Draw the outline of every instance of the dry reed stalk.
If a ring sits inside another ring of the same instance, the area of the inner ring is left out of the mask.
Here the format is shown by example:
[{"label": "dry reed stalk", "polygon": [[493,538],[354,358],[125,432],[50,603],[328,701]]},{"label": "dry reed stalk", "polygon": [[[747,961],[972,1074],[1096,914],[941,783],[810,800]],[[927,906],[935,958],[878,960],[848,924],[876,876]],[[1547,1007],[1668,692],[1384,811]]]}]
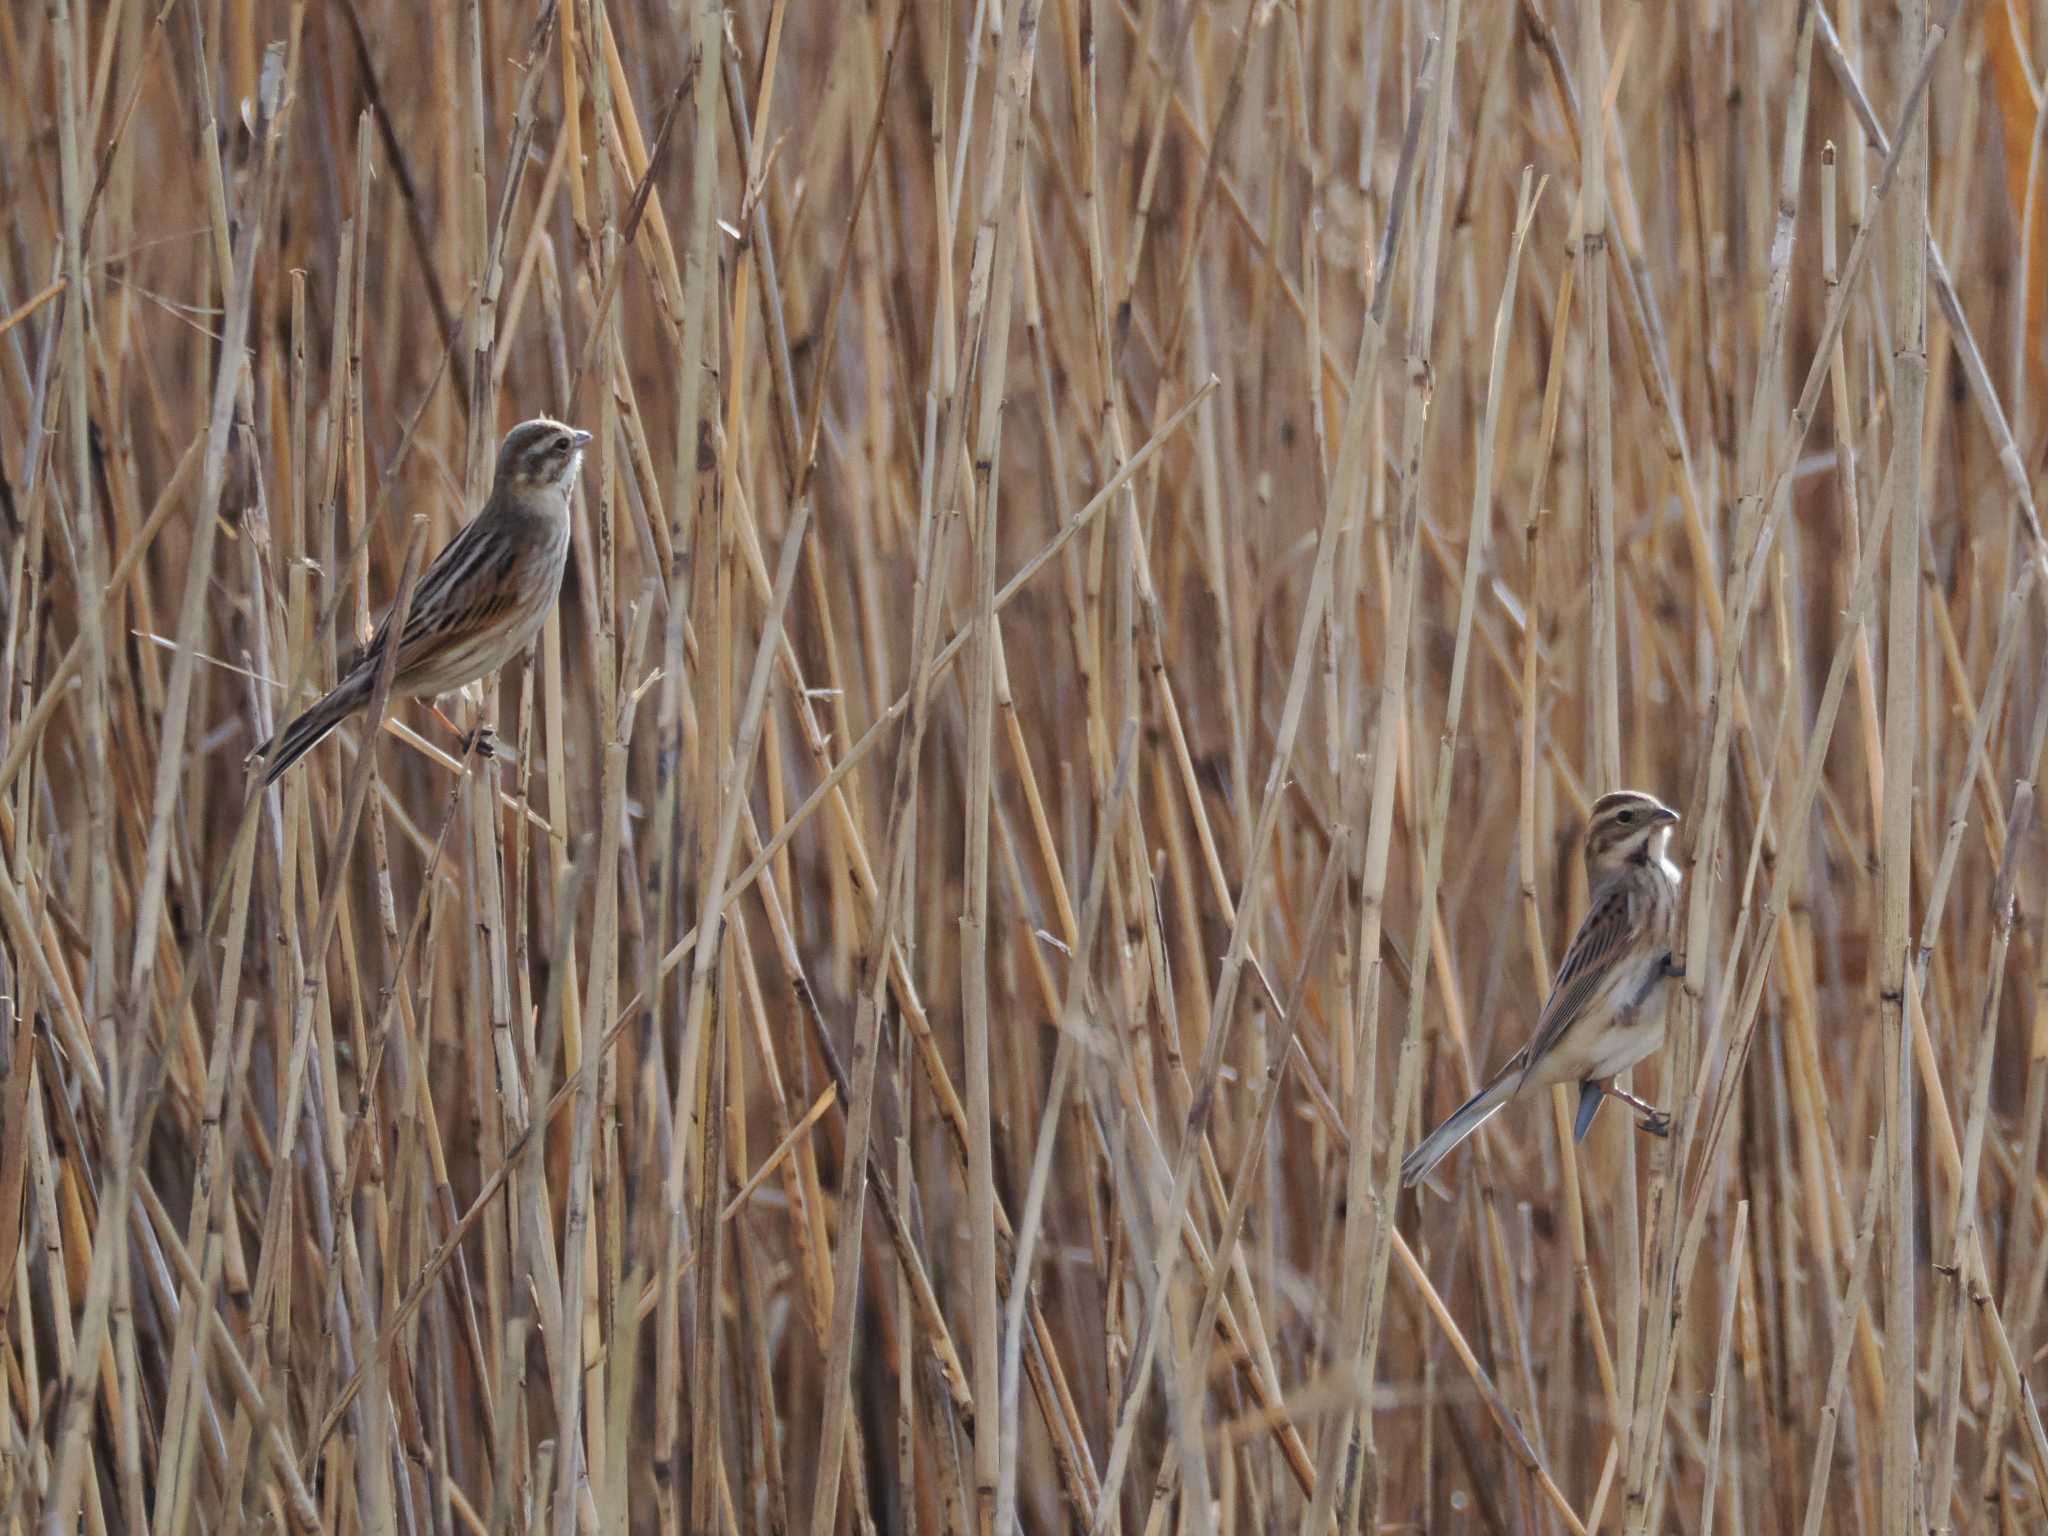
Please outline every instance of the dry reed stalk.
[{"label": "dry reed stalk", "polygon": [[[1689,1530],[2034,1529],[2048,1484],[2039,1334],[2048,1276],[2048,995],[2037,774],[2048,729],[2037,304],[2002,269],[2039,265],[2042,5],[1513,6],[1014,3],[453,6],[45,2],[0,13],[0,1530],[874,1531]],[[1419,1117],[1512,1048],[1584,897],[1575,846],[1591,796],[1620,781],[1686,797],[1691,965],[1657,1083],[1679,1115],[1670,1147],[1570,1134],[1564,1111],[1499,1116],[1447,1167],[1460,1198],[1411,1208],[1385,1181]],[[531,661],[479,693],[511,751],[483,761],[405,703],[261,795],[240,760],[476,505],[502,425],[544,409],[597,429],[563,602]]]}]

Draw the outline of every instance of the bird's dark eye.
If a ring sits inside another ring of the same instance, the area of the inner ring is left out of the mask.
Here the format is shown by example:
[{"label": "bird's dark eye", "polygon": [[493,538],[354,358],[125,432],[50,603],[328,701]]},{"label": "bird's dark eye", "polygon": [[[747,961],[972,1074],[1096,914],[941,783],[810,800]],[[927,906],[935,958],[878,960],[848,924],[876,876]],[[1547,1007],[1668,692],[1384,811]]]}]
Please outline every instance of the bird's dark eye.
[{"label": "bird's dark eye", "polygon": [[566,453],[570,446],[570,439],[565,435],[558,435],[551,444],[552,450],[556,453]]},{"label": "bird's dark eye", "polygon": [[1631,810],[1624,809],[1618,812],[1616,817],[1617,821],[1624,825],[1632,823],[1636,814]]}]

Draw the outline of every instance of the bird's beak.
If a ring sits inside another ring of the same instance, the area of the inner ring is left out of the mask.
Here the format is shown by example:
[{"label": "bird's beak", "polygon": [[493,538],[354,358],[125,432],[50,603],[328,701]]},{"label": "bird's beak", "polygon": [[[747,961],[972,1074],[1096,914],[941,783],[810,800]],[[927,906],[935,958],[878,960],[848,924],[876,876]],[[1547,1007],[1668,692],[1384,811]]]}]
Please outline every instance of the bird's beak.
[{"label": "bird's beak", "polygon": [[1677,822],[1681,818],[1677,812],[1665,807],[1660,806],[1653,815],[1653,824],[1660,823],[1670,823]]},{"label": "bird's beak", "polygon": [[572,429],[571,437],[573,450],[581,451],[591,443],[593,439],[591,432],[578,429]]}]

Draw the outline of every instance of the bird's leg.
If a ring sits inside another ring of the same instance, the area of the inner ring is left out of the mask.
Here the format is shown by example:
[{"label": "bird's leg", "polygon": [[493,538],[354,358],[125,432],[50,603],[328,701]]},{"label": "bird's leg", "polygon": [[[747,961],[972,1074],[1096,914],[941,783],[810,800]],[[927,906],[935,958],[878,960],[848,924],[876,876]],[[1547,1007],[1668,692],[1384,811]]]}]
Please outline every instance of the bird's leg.
[{"label": "bird's leg", "polygon": [[436,703],[430,703],[431,712],[458,740],[459,753],[465,757],[473,750],[479,759],[488,760],[495,756],[496,742],[495,733],[489,725],[483,724],[470,731],[465,731],[448,717]]},{"label": "bird's leg", "polygon": [[1616,1098],[1642,1113],[1644,1117],[1638,1123],[1639,1128],[1647,1133],[1661,1137],[1668,1137],[1671,1125],[1670,1113],[1658,1109],[1639,1097],[1609,1081],[1598,1086],[1603,1093]]},{"label": "bird's leg", "polygon": [[444,713],[440,707],[438,701],[430,702],[430,711],[452,735],[462,739],[466,739],[467,733]]}]

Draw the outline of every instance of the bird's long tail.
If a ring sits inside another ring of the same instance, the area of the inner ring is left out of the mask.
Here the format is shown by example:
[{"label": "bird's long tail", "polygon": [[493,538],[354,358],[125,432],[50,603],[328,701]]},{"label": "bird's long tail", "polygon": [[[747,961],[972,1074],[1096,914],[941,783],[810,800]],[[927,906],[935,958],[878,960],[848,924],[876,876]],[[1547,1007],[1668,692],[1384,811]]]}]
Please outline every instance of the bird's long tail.
[{"label": "bird's long tail", "polygon": [[1517,1069],[1503,1071],[1456,1110],[1418,1144],[1403,1162],[1401,1172],[1403,1185],[1413,1185],[1425,1178],[1454,1148],[1502,1107],[1512,1096],[1521,1079],[1522,1073]]},{"label": "bird's long tail", "polygon": [[[284,773],[317,745],[345,719],[362,708],[368,702],[373,678],[355,672],[312,707],[296,718],[284,729],[275,759],[267,773],[266,784],[275,784]],[[259,760],[270,752],[271,742],[267,741],[255,750]]]}]

